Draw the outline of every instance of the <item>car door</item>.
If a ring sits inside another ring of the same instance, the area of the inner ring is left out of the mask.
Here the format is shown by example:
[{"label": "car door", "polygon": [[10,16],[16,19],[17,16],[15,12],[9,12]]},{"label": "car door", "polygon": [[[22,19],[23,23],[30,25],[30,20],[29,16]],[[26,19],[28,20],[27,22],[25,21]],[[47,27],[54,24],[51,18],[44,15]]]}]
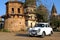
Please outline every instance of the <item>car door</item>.
[{"label": "car door", "polygon": [[49,34],[51,33],[51,28],[49,24],[47,24],[47,31],[48,29],[47,34]]},{"label": "car door", "polygon": [[50,27],[49,29],[48,24],[46,24],[45,27],[45,31],[47,35],[50,33]]}]

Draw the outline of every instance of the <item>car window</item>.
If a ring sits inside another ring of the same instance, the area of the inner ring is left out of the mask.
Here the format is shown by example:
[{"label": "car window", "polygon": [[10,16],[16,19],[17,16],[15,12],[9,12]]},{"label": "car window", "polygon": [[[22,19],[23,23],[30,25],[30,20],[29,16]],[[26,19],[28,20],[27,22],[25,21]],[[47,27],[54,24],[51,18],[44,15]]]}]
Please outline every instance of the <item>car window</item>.
[{"label": "car window", "polygon": [[44,27],[44,24],[38,24],[34,27]]},{"label": "car window", "polygon": [[47,25],[47,27],[50,27],[50,25]]},{"label": "car window", "polygon": [[46,23],[45,26],[46,27],[47,27]]},{"label": "car window", "polygon": [[45,27],[49,27],[48,23],[47,25],[46,23]]}]

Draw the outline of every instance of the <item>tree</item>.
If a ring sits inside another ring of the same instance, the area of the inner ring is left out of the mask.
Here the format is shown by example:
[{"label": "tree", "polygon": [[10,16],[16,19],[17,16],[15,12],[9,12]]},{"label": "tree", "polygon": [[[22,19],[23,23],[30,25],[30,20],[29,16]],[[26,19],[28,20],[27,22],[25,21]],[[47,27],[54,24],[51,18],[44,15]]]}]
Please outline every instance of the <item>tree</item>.
[{"label": "tree", "polygon": [[50,23],[53,29],[56,30],[57,30],[58,27],[59,29],[60,23],[60,18],[59,20],[57,16],[52,16],[50,20]]},{"label": "tree", "polygon": [[46,7],[42,4],[37,8],[36,13],[38,14],[37,17],[40,21],[41,22],[48,22],[48,11]]}]

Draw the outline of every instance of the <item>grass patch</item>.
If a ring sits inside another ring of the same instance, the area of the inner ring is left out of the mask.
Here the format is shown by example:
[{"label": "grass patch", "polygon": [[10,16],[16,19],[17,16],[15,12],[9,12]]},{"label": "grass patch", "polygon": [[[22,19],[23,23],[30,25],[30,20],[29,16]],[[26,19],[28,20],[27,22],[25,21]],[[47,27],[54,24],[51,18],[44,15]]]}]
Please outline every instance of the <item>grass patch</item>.
[{"label": "grass patch", "polygon": [[11,32],[7,29],[0,29],[0,32]]}]

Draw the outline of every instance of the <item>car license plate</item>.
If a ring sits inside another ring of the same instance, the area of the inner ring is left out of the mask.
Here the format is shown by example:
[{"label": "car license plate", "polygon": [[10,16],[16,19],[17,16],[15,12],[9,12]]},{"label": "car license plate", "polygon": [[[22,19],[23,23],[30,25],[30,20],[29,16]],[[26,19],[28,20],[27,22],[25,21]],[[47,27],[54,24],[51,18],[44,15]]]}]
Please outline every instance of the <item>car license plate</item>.
[{"label": "car license plate", "polygon": [[35,34],[35,32],[32,32],[32,34]]}]

